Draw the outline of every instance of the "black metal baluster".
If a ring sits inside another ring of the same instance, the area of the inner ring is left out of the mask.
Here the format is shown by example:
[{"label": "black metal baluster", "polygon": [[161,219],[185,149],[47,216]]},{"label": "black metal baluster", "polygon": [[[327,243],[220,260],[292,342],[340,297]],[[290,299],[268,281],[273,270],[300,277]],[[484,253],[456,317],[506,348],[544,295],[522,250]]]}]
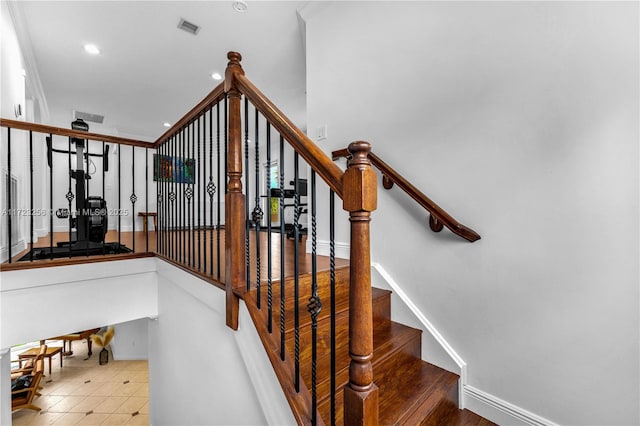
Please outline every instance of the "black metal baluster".
[{"label": "black metal baluster", "polygon": [[121,218],[122,214],[121,203],[121,154],[122,146],[118,145],[118,201],[118,210],[117,214],[118,220],[118,247],[121,243]]},{"label": "black metal baluster", "polygon": [[[72,176],[71,172],[72,168],[71,153],[71,136],[68,139],[68,167],[69,171],[68,186],[68,191],[66,197],[68,201],[69,215],[70,220],[68,230],[68,248],[69,258],[72,254],[71,250],[72,248],[72,225],[71,218],[73,217],[72,202],[75,197],[71,187],[72,181]],[[78,235],[78,225],[79,227],[78,214],[80,212],[75,212],[76,214],[76,235]]]},{"label": "black metal baluster", "polygon": [[7,221],[8,249],[8,263],[12,263],[12,222],[12,218],[13,214],[12,209],[13,208],[11,198],[12,198],[11,181],[11,128],[7,128],[8,133],[7,158],[7,176],[6,183],[7,187],[6,189],[8,210]]},{"label": "black metal baluster", "polygon": [[245,250],[246,282],[246,290],[249,291],[251,287],[250,282],[250,266],[251,262],[250,257],[250,228],[249,205],[250,196],[249,173],[249,127],[248,104],[248,99],[245,95],[244,100],[244,140],[245,162],[244,172],[245,192]]},{"label": "black metal baluster", "polygon": [[254,108],[255,112],[255,173],[255,204],[252,216],[256,230],[255,242],[256,246],[256,290],[257,308],[261,310],[261,250],[260,231],[262,219],[264,215],[262,208],[261,210],[260,190],[259,181],[260,183],[259,144],[259,113],[256,107]]},{"label": "black metal baluster", "polygon": [[52,153],[53,145],[53,137],[51,133],[49,135],[49,140],[51,145],[51,149],[48,149],[47,158],[48,158],[49,172],[50,185],[49,186],[49,196],[50,200],[49,209],[49,247],[50,259],[53,259],[53,214],[54,216],[53,209],[53,157]]},{"label": "black metal baluster", "polygon": [[330,349],[331,365],[330,378],[331,382],[330,386],[331,392],[330,396],[331,418],[331,425],[335,426],[336,422],[336,299],[335,276],[335,193],[330,189],[329,209],[330,243],[330,299],[330,319]]},{"label": "black metal baluster", "polygon": [[171,179],[170,183],[171,191],[170,195],[171,209],[171,258],[176,261],[178,256],[177,250],[178,236],[176,232],[176,228],[178,223],[178,202],[176,182],[177,174],[176,166],[177,146],[179,134],[174,134],[172,138],[172,146],[170,147],[171,159]]},{"label": "black metal baluster", "polygon": [[[102,141],[102,155],[103,153],[102,160],[102,199],[105,200],[105,172],[105,164],[108,164],[108,159],[105,155],[105,141]],[[102,240],[102,254],[105,255],[106,239],[106,234]],[[108,211],[105,211],[103,214],[108,215]],[[108,222],[107,216],[105,218]],[[106,231],[108,232],[108,228]]]},{"label": "black metal baluster", "polygon": [[[190,212],[189,231],[191,243],[189,266],[195,267],[196,263],[195,258],[196,254],[195,245],[196,240],[194,230],[195,232],[195,220],[196,188],[196,176],[195,163],[192,169],[189,165],[188,170],[194,172],[189,174],[189,182],[194,181],[189,187],[191,190],[190,205],[191,209]],[[195,119],[191,126],[191,135],[190,142],[191,154],[187,164],[191,165],[195,158],[196,130],[197,125]]]},{"label": "black metal baluster", "polygon": [[269,333],[272,333],[273,314],[272,301],[272,242],[271,211],[271,127],[268,121],[266,123],[266,158],[267,168],[266,179],[267,201],[267,206],[266,210],[268,211],[267,224],[267,266],[268,270],[267,293],[268,315],[268,329]]},{"label": "black metal baluster", "polygon": [[[225,93],[224,114],[224,123],[225,127],[224,140],[225,147],[224,148],[224,165],[225,187],[225,195],[228,191],[228,178],[227,180],[228,173],[227,169],[228,163],[228,108],[228,98]],[[226,224],[226,217],[225,222]]]},{"label": "black metal baluster", "polygon": [[317,408],[317,386],[316,382],[317,368],[317,318],[322,309],[322,304],[317,291],[317,236],[316,213],[316,176],[315,171],[311,170],[311,215],[312,237],[312,272],[311,295],[307,306],[312,320],[312,352],[311,375],[312,411],[312,424],[316,424],[317,420],[316,412]]},{"label": "black metal baluster", "polygon": [[137,198],[135,191],[135,146],[132,146],[132,170],[131,168],[132,176],[132,193],[129,198],[132,206],[132,251],[135,252],[135,245],[136,237],[135,224],[136,220],[135,209],[135,205]]},{"label": "black metal baluster", "polygon": [[[218,189],[217,194],[217,249],[216,253],[217,259],[217,276],[218,280],[221,280],[221,255],[220,251],[221,247],[221,238],[220,234],[221,220],[221,191]],[[217,108],[217,179],[218,185],[220,185],[221,179],[221,165],[220,138],[221,134],[220,129],[220,103],[218,103]],[[226,141],[225,144],[225,169],[224,188],[226,194]],[[225,94],[225,141],[226,139],[226,114],[227,99]]]},{"label": "black metal baluster", "polygon": [[34,191],[34,184],[33,180],[34,178],[33,174],[34,170],[33,163],[33,135],[31,129],[29,132],[29,158],[30,180],[30,234],[29,255],[30,261],[33,261],[33,253],[34,231],[34,199],[33,195]]},{"label": "black metal baluster", "polygon": [[284,139],[282,135],[280,135],[279,168],[279,187],[280,195],[279,199],[280,241],[280,345],[281,359],[285,361],[285,233],[284,210],[284,205],[285,201],[284,196]]},{"label": "black metal baluster", "polygon": [[[206,124],[206,115],[202,114],[198,119],[197,158],[197,164],[198,176],[197,180],[198,190],[198,209],[197,207],[198,215],[197,225],[198,231],[198,244],[197,242],[198,250],[198,270],[202,270],[202,249],[201,234],[202,226],[201,222],[202,204],[201,200],[205,200],[205,194],[199,190],[205,191],[205,187],[202,183],[202,171],[201,152],[202,138],[206,137],[204,124]],[[202,132],[202,136],[200,132],[201,118],[204,118]],[[206,260],[206,241],[204,247],[204,255]],[[205,264],[205,274],[206,272],[206,262]],[[206,200],[205,205],[206,207]]]},{"label": "black metal baluster", "polygon": [[[149,158],[148,148],[145,147],[144,153],[145,155],[145,211],[149,212],[148,187],[148,177],[149,173],[148,156]],[[146,230],[145,234],[146,244],[145,251],[149,253],[149,222],[148,222],[149,218],[148,216],[142,219],[146,221]],[[158,234],[158,230],[154,227],[154,231]],[[158,210],[156,206],[156,213]],[[157,250],[157,244],[156,247]]]},{"label": "black metal baluster", "polygon": [[210,213],[209,211],[210,223],[209,241],[210,247],[209,255],[210,257],[210,272],[213,277],[213,243],[214,239],[213,234],[214,223],[213,218],[213,214],[214,208],[213,203],[213,199],[216,189],[213,180],[213,105],[209,110],[209,141],[208,145],[209,149],[209,181],[206,188],[209,196]]},{"label": "black metal baluster", "polygon": [[[82,215],[87,215],[89,210],[87,207],[89,206],[88,199],[88,195],[90,194],[89,185],[90,180],[88,174],[89,176],[89,163],[90,141],[88,138],[86,141],[86,152],[84,153],[86,161],[85,162],[85,167],[83,167],[84,172],[82,178],[85,183],[85,193],[81,195],[85,202],[85,205],[81,206],[82,211],[83,209]],[[84,234],[87,238],[90,235],[89,230],[90,222],[90,217],[83,221],[83,226],[85,227]],[[87,257],[90,255],[89,250],[89,242],[85,246],[85,254]]]},{"label": "black metal baluster", "polygon": [[187,130],[187,135],[186,152],[183,167],[183,172],[186,179],[185,195],[187,198],[187,263],[190,267],[191,265],[192,258],[191,247],[191,198],[193,194],[191,183],[191,178],[188,174],[190,161],[189,154],[193,140],[193,123],[191,123]]},{"label": "black metal baluster", "polygon": [[181,263],[186,263],[187,234],[185,234],[186,212],[187,214],[185,196],[186,198],[185,183],[184,163],[186,160],[185,146],[188,139],[188,127],[182,130],[180,144],[180,166],[179,170],[181,195],[180,199],[181,207],[181,222],[180,233],[181,239],[180,256],[179,258]]},{"label": "black metal baluster", "polygon": [[294,383],[296,392],[300,392],[300,337],[299,302],[299,247],[298,243],[299,239],[299,231],[298,229],[300,196],[298,190],[299,157],[297,152],[294,151],[294,221],[293,225],[294,241],[294,318],[295,325],[294,327],[295,365],[295,374]]}]

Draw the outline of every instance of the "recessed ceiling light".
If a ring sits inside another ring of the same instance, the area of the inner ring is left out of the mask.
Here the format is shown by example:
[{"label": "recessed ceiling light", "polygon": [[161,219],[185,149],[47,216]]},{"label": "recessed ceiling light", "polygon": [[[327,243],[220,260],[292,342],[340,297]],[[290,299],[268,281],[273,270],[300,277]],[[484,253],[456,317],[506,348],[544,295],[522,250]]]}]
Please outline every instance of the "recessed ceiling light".
[{"label": "recessed ceiling light", "polygon": [[233,8],[238,12],[242,13],[247,11],[248,10],[248,6],[246,2],[243,0],[237,0],[233,2]]},{"label": "recessed ceiling light", "polygon": [[165,127],[171,127],[171,124],[167,122],[166,122],[162,125]]},{"label": "recessed ceiling light", "polygon": [[215,80],[221,80],[222,78],[221,74],[217,72],[215,72],[210,76]]},{"label": "recessed ceiling light", "polygon": [[100,50],[99,49],[96,45],[92,44],[85,44],[84,46],[84,50],[88,53],[92,55],[96,55],[100,54]]}]

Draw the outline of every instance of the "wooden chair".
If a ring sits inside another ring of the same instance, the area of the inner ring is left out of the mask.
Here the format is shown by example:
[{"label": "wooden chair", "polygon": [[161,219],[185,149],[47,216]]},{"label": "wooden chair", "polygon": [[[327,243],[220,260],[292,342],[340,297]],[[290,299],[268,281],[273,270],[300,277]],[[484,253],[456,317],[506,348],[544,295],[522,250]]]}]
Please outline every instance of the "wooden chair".
[{"label": "wooden chair", "polygon": [[41,411],[41,408],[33,404],[33,400],[38,393],[39,386],[43,373],[40,371],[33,373],[30,387],[12,391],[12,412],[21,409],[29,409],[37,411]]},{"label": "wooden chair", "polygon": [[40,363],[42,370],[41,370],[44,374],[44,357],[47,351],[47,345],[41,345],[40,350],[36,357],[31,359],[27,360],[24,365],[19,368],[11,370],[11,381],[23,375],[28,374],[32,374],[38,363]]}]

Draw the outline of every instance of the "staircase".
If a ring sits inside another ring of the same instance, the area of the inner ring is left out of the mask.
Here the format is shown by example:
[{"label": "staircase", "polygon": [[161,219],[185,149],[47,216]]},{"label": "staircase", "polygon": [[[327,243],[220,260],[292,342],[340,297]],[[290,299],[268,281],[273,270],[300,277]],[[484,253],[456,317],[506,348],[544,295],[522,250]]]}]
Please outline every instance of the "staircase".
[{"label": "staircase", "polygon": [[[458,410],[458,376],[421,359],[421,331],[391,320],[391,291],[373,288],[372,295],[374,334],[374,348],[373,359],[374,383],[379,387],[379,425],[494,425],[491,422],[467,410]],[[311,319],[307,312],[306,302],[311,295],[310,288],[311,274],[301,274],[299,278],[300,344],[300,392],[296,392],[292,380],[296,376],[293,362],[295,355],[294,332],[294,278],[285,280],[285,362],[280,362],[280,282],[275,282],[272,287],[273,325],[271,334],[266,328],[267,320],[267,309],[263,292],[261,308],[257,308],[257,297],[255,288],[243,296],[287,397],[298,419],[305,417],[304,408],[310,406],[312,361],[311,350]],[[317,424],[332,424],[331,392],[331,340],[330,336],[331,314],[329,303],[331,295],[329,270],[317,273],[318,294],[323,303],[323,308],[318,317],[317,330],[317,377],[316,381],[318,414]],[[349,266],[342,266],[335,270],[336,379],[335,424],[343,424],[343,387],[348,383],[350,358],[348,346],[349,326]],[[262,284],[261,291],[266,293],[266,283]]]}]

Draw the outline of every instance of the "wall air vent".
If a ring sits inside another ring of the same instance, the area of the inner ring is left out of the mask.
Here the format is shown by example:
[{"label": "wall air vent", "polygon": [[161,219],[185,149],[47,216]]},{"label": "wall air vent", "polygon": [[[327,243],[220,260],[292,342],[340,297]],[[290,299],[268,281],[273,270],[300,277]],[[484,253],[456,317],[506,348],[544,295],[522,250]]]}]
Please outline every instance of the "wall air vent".
[{"label": "wall air vent", "polygon": [[104,120],[104,116],[96,114],[89,113],[77,111],[74,110],[74,119],[81,119],[85,121],[90,122],[101,124],[102,124]]},{"label": "wall air vent", "polygon": [[183,18],[182,18],[178,24],[178,28],[195,35],[199,32],[200,28],[199,26],[187,21]]}]

